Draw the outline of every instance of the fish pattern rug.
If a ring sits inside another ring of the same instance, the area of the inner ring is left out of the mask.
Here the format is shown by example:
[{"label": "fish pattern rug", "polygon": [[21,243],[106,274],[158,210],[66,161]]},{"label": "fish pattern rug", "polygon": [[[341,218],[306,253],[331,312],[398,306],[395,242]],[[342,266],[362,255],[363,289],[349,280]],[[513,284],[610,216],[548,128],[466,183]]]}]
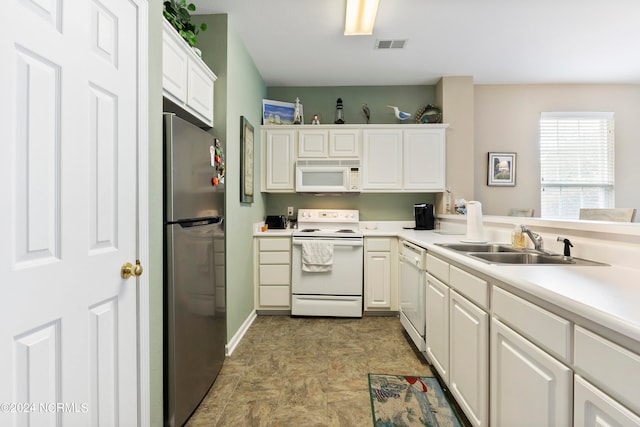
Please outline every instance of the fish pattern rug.
[{"label": "fish pattern rug", "polygon": [[405,427],[420,426],[461,427],[462,425],[436,378],[432,377],[420,377],[392,375],[369,374],[369,387],[374,427]]}]

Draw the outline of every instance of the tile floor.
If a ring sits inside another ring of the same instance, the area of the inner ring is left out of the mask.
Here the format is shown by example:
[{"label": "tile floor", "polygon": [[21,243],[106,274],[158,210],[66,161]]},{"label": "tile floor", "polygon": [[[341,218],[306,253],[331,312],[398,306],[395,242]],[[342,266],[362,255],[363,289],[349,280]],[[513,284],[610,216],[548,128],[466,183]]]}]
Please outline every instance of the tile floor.
[{"label": "tile floor", "polygon": [[372,426],[367,373],[379,373],[424,376],[432,375],[429,366],[409,342],[397,317],[365,317],[361,319],[337,318],[294,318],[287,316],[258,316],[232,355],[228,357],[216,381],[199,407],[187,423],[187,427],[214,426]]}]

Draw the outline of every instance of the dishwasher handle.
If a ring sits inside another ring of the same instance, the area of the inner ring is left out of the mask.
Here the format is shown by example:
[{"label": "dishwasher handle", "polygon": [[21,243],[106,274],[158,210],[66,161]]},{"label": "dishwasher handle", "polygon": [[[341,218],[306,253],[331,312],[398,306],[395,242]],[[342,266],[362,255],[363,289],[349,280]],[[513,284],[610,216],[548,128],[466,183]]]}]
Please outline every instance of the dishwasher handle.
[{"label": "dishwasher handle", "polygon": [[426,249],[422,248],[411,243],[406,241],[402,241],[402,246],[401,251],[400,258],[409,264],[415,265],[418,269],[422,270],[426,270]]}]

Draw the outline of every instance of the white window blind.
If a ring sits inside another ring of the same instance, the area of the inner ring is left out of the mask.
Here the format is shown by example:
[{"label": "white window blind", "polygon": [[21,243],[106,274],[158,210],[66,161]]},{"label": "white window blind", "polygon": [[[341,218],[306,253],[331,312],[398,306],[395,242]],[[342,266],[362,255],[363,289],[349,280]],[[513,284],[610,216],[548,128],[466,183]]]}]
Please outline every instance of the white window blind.
[{"label": "white window blind", "polygon": [[579,218],[579,208],[614,208],[614,121],[613,113],[599,112],[580,112],[576,113],[558,112],[542,112],[540,120],[541,207],[541,216],[547,218]]}]

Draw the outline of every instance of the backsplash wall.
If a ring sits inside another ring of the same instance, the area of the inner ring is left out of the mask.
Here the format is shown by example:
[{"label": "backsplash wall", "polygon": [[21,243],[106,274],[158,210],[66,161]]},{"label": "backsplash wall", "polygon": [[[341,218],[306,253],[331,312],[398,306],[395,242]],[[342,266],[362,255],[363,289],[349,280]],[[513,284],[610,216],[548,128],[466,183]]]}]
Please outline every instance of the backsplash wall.
[{"label": "backsplash wall", "polygon": [[313,209],[331,208],[336,209],[359,209],[361,221],[408,221],[413,220],[413,205],[417,203],[429,203],[434,204],[435,198],[435,193],[367,193],[356,195],[328,196],[282,193],[267,193],[265,202],[267,215],[286,215],[288,206],[294,206],[294,216],[300,208]]}]

